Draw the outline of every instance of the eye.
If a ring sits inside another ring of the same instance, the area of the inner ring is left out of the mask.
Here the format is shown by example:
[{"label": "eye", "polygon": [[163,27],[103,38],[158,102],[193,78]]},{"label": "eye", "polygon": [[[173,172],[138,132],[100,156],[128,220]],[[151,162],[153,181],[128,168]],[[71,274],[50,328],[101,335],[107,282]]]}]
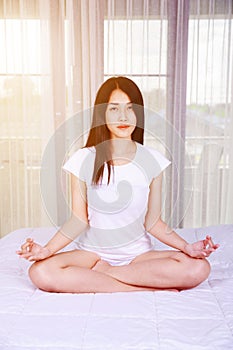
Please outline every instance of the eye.
[{"label": "eye", "polygon": [[115,106],[111,107],[108,109],[112,112],[117,112],[118,111],[118,107],[113,107]]},{"label": "eye", "polygon": [[131,111],[132,109],[133,111],[133,105],[128,105],[127,110]]}]

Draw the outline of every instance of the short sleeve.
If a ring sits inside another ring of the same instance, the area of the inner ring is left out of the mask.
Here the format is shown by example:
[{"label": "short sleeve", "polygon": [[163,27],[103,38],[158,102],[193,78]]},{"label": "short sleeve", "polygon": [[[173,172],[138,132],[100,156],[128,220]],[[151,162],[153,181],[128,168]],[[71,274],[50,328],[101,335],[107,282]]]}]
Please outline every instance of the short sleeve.
[{"label": "short sleeve", "polygon": [[145,175],[148,180],[148,183],[151,183],[152,179],[158,177],[161,172],[165,170],[165,168],[167,168],[171,162],[158,151],[151,147],[145,146],[138,144],[138,151],[136,161],[138,166],[141,168]]},{"label": "short sleeve", "polygon": [[159,173],[155,173],[153,177],[155,177],[159,175],[159,174],[160,173],[166,169],[171,163],[171,161],[169,160],[158,151],[150,147],[147,147],[148,150],[152,155],[158,164],[159,165]]},{"label": "short sleeve", "polygon": [[74,175],[80,179],[80,180],[85,181],[87,180],[87,172],[91,171],[90,166],[91,168],[92,159],[91,154],[92,152],[87,148],[82,148],[75,152],[68,160],[63,166],[62,169]]}]

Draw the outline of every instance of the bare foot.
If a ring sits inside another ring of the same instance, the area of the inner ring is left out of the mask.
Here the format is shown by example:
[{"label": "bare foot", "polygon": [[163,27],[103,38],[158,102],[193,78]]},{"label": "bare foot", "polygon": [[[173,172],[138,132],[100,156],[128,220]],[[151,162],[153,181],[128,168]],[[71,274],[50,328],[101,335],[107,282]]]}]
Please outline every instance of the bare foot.
[{"label": "bare foot", "polygon": [[164,289],[163,291],[177,292],[179,292],[179,290],[174,288],[175,289]]},{"label": "bare foot", "polygon": [[92,270],[104,273],[105,272],[109,269],[110,266],[111,268],[111,265],[107,262],[103,260],[99,260],[94,266],[92,269]]}]

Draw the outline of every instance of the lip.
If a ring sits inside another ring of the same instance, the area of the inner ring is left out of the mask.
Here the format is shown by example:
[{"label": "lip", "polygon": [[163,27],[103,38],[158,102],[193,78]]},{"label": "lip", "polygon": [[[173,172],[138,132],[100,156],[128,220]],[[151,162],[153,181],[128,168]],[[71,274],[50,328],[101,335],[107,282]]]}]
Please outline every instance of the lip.
[{"label": "lip", "polygon": [[120,125],[116,127],[120,129],[125,129],[129,128],[129,125]]}]

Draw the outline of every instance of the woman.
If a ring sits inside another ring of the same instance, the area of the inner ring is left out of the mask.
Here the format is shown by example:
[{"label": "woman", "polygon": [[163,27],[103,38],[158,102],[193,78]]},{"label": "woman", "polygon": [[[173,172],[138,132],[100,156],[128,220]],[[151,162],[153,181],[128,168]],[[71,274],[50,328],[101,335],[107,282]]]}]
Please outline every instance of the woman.
[{"label": "woman", "polygon": [[[126,77],[118,77],[107,80],[98,91],[94,107],[92,126],[85,147],[77,151],[66,163],[63,168],[71,174],[72,206],[72,217],[43,248],[29,237],[17,253],[22,257],[34,262],[29,270],[30,279],[40,289],[52,292],[70,292],[74,293],[107,292],[172,289],[180,290],[195,287],[209,276],[210,266],[206,258],[219,247],[208,235],[204,240],[190,244],[169,228],[161,219],[161,203],[162,171],[171,163],[157,151],[143,145],[144,112],[142,95],[135,83]],[[176,249],[167,251],[156,251],[152,249],[150,235]],[[77,250],[57,253],[76,238]]]}]

